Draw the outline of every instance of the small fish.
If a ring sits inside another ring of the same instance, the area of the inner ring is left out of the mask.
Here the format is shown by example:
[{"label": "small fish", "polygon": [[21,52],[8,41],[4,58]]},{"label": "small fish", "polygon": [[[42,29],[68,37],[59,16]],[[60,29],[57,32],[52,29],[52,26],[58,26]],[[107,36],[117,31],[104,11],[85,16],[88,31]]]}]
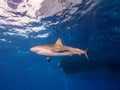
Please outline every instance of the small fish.
[{"label": "small fish", "polygon": [[51,60],[51,56],[71,56],[76,54],[81,55],[82,54],[86,54],[84,55],[88,58],[86,59],[89,59],[87,53],[88,53],[88,49],[84,50],[82,50],[78,48],[71,47],[63,45],[61,39],[58,39],[55,44],[49,44],[43,45],[35,46],[31,48],[30,47],[30,51],[31,51],[39,55],[43,55],[48,57],[46,58],[49,63]]}]

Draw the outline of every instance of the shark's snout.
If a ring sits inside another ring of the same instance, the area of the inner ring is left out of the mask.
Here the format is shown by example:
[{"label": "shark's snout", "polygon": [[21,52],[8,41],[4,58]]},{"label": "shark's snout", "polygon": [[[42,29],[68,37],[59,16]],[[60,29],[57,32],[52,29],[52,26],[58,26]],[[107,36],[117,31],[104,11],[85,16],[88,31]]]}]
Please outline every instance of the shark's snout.
[{"label": "shark's snout", "polygon": [[34,47],[33,47],[29,49],[31,50],[30,51],[34,52],[38,52],[38,48]]}]

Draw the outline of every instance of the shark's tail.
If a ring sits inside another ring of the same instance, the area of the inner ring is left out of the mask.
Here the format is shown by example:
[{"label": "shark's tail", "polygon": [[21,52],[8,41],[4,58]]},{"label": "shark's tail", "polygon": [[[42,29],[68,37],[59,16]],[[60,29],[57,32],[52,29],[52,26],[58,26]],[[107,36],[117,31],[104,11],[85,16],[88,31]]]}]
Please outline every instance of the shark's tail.
[{"label": "shark's tail", "polygon": [[87,59],[89,60],[88,53],[88,47],[85,51],[84,49],[84,53]]}]

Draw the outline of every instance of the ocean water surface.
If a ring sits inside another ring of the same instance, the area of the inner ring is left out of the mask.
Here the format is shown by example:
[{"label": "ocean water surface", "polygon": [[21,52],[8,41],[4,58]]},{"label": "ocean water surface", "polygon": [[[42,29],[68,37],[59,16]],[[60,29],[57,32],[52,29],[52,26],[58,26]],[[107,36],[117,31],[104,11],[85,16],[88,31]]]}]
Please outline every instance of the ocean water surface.
[{"label": "ocean water surface", "polygon": [[[0,90],[120,90],[120,22],[120,1],[118,0],[58,0],[0,0]],[[29,49],[34,46],[38,45],[55,43],[58,38],[61,38],[63,44],[69,46],[79,48],[84,50],[88,47],[88,52],[89,60],[83,55],[80,56],[78,55],[59,57],[52,57],[52,61],[48,63],[45,56],[39,55],[32,53]]]}]

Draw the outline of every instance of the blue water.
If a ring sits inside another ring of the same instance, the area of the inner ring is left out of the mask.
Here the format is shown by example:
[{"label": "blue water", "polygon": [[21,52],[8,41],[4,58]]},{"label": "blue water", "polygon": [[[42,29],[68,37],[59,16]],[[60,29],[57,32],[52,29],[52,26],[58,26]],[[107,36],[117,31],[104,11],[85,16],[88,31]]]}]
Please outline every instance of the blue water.
[{"label": "blue water", "polygon": [[[13,42],[12,43],[6,42],[0,42],[0,90],[120,90],[120,33],[120,1],[116,0],[115,1],[109,0],[102,2],[96,6],[89,12],[81,16],[81,10],[85,10],[91,6],[95,2],[93,1],[85,7],[85,2],[90,0],[85,0],[84,2],[75,6],[79,8],[74,14],[69,14],[69,8],[62,12],[62,16],[57,16],[57,14],[50,17],[47,17],[42,19],[40,23],[33,22],[29,24],[37,27],[42,24],[41,22],[45,22],[50,21],[53,23],[59,21],[59,23],[54,25],[46,26],[46,30],[43,30],[38,32],[30,33],[34,36],[38,34],[43,34],[49,32],[49,36],[45,38],[36,38],[28,37],[30,38],[25,38],[18,36],[5,36],[3,33],[10,29],[15,28],[21,28],[17,26],[1,25],[7,28],[3,31],[1,27],[0,32],[0,37],[8,40]],[[58,38],[62,38],[61,39],[64,45],[80,48],[84,50],[84,49],[88,48],[88,53],[89,59],[88,61],[84,55],[80,56],[76,55],[69,57],[70,56],[62,57],[52,57],[52,61],[48,63],[45,56],[37,55],[29,51],[30,48],[34,46],[44,44],[55,43]],[[67,16],[68,14],[72,17],[70,20],[63,22]]]}]

